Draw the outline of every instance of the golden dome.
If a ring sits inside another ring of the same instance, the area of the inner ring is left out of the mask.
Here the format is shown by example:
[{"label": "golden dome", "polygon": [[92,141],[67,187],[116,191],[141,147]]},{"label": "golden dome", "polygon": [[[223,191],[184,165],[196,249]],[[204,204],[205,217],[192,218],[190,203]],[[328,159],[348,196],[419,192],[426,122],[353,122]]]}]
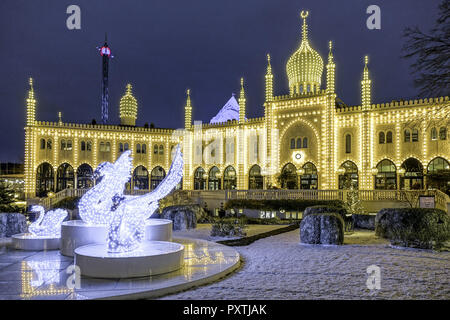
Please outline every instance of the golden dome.
[{"label": "golden dome", "polygon": [[124,125],[128,125],[135,126],[136,121],[137,117],[137,101],[133,95],[132,92],[132,88],[131,84],[128,84],[126,88],[127,88],[125,95],[121,98],[120,103],[120,116],[121,124]]},{"label": "golden dome", "polygon": [[307,28],[306,19],[309,13],[302,10],[301,17],[303,19],[302,36],[302,41],[298,49],[289,59],[286,66],[286,69],[289,82],[290,93],[292,94],[318,90],[320,88],[323,69],[323,61],[321,56],[310,46],[307,35],[308,31]]}]

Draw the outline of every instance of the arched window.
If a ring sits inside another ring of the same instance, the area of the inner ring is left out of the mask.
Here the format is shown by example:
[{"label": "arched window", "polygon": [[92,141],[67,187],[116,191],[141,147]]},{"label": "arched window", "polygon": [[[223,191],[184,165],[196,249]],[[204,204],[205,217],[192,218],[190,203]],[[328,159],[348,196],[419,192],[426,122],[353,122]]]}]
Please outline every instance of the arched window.
[{"label": "arched window", "polygon": [[159,147],[159,155],[163,155],[164,153],[164,147],[165,146],[161,145]]},{"label": "arched window", "polygon": [[142,152],[142,154],[146,154],[146,144],[142,144],[141,154]]},{"label": "arched window", "polygon": [[288,163],[282,169],[280,177],[279,177],[281,188],[290,189],[298,189],[298,176],[297,178],[296,168],[292,163]]},{"label": "arched window", "polygon": [[441,171],[446,170],[450,170],[450,166],[449,162],[445,159],[441,157],[437,157],[430,161],[430,162],[427,167],[427,173],[432,174],[439,174]]},{"label": "arched window", "polygon": [[345,137],[345,153],[351,153],[351,135],[349,134],[348,133]]},{"label": "arched window", "polygon": [[297,138],[296,144],[296,148],[298,149],[302,148],[302,142],[301,138]]},{"label": "arched window", "polygon": [[224,170],[223,183],[223,189],[236,189],[237,183],[236,177],[236,173],[235,169],[231,166],[229,166]]},{"label": "arched window", "polygon": [[40,139],[40,149],[45,149],[46,147],[46,143],[45,139]]},{"label": "arched window", "polygon": [[105,148],[105,143],[104,142],[100,142],[99,151],[102,152],[106,151]]},{"label": "arched window", "polygon": [[405,160],[401,166],[401,168],[405,169],[405,175],[401,176],[400,183],[400,188],[406,190],[416,190],[423,189],[423,167],[421,163],[417,159],[413,158],[409,158]]},{"label": "arched window", "polygon": [[54,191],[54,174],[53,167],[48,163],[46,162],[41,164],[37,167],[36,176],[36,194],[38,197],[42,197],[47,196],[47,192]]},{"label": "arched window", "polygon": [[200,167],[196,169],[194,173],[194,190],[205,190],[206,188],[206,183],[205,170],[201,167]]},{"label": "arched window", "polygon": [[377,169],[377,173],[375,179],[375,189],[388,190],[393,190],[397,189],[397,181],[396,168],[394,163],[388,159],[384,159],[378,163],[376,167]]},{"label": "arched window", "polygon": [[124,146],[124,151],[125,151],[129,150],[129,146],[128,143],[125,143]]},{"label": "arched window", "polygon": [[94,185],[93,178],[93,170],[91,166],[85,163],[85,164],[80,165],[77,170],[77,189],[83,189],[90,188]]},{"label": "arched window", "polygon": [[158,145],[155,144],[154,147],[154,154],[157,155],[158,153]]},{"label": "arched window", "polygon": [[86,145],[85,141],[81,141],[81,151],[85,151],[86,149]]},{"label": "arched window", "polygon": [[253,165],[249,171],[249,189],[263,189],[263,177],[261,174],[261,168],[257,165]]},{"label": "arched window", "polygon": [[141,152],[141,146],[142,145],[138,144],[136,146],[136,153],[140,154]]},{"label": "arched window", "polygon": [[306,136],[303,140],[303,148],[308,148],[308,139]]},{"label": "arched window", "polygon": [[106,152],[110,152],[111,150],[110,142],[106,142],[105,149]]},{"label": "arched window", "polygon": [[295,140],[293,137],[290,142],[290,149],[295,149]]},{"label": "arched window", "polygon": [[340,169],[344,169],[342,174],[339,175],[339,189],[349,189],[353,186],[354,189],[358,189],[359,184],[359,180],[358,169],[355,163],[351,161],[348,160],[343,163],[340,167]]},{"label": "arched window", "polygon": [[439,131],[439,139],[442,140],[446,140],[447,136],[447,128],[445,127],[441,127]]},{"label": "arched window", "polygon": [[155,189],[164,178],[166,174],[163,168],[159,166],[158,166],[154,168],[151,173],[151,184],[150,186],[152,190]]},{"label": "arched window", "polygon": [[410,132],[409,129],[406,129],[404,132],[404,142],[410,142],[411,140]]},{"label": "arched window", "polygon": [[47,149],[51,150],[52,148],[52,141],[53,140],[49,139],[47,141]]},{"label": "arched window", "polygon": [[61,140],[61,150],[66,150],[66,142],[63,138],[63,140]]},{"label": "arched window", "polygon": [[385,134],[382,130],[380,133],[379,131],[379,144],[384,144],[385,142]]},{"label": "arched window", "polygon": [[92,142],[91,141],[87,141],[86,144],[86,151],[92,151]]},{"label": "arched window", "polygon": [[148,190],[149,188],[149,177],[148,170],[143,166],[141,165],[135,168],[133,175],[133,180],[134,190]]},{"label": "arched window", "polygon": [[412,129],[412,142],[418,142],[419,140],[419,133],[418,129]]},{"label": "arched window", "polygon": [[62,163],[58,168],[57,173],[57,185],[56,192],[58,192],[67,188],[74,188],[74,172],[73,168],[70,164],[66,163]]},{"label": "arched window", "polygon": [[434,126],[431,130],[431,140],[437,140],[437,130]]},{"label": "arched window", "polygon": [[393,141],[393,136],[392,131],[388,131],[386,135],[386,143],[392,143]]},{"label": "arched window", "polygon": [[123,143],[119,143],[119,151],[120,153],[124,152],[124,150]]},{"label": "arched window", "polygon": [[442,190],[448,190],[448,183],[447,179],[442,179],[445,172],[450,172],[450,163],[445,159],[441,157],[437,157],[430,161],[427,167],[427,178],[426,180],[427,184],[427,188],[430,188]]},{"label": "arched window", "polygon": [[215,166],[210,169],[208,177],[208,190],[220,190],[221,187],[220,170]]},{"label": "arched window", "polygon": [[314,190],[318,189],[318,175],[316,166],[312,163],[308,162],[303,165],[304,172],[300,177],[300,189],[314,189]]}]

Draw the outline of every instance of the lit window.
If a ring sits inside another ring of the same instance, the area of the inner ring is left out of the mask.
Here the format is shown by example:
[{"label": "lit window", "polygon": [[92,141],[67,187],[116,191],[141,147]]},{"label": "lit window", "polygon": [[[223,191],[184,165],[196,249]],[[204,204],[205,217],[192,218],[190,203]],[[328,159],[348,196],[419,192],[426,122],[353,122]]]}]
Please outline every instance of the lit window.
[{"label": "lit window", "polygon": [[379,144],[384,144],[385,142],[385,136],[384,132],[380,132],[379,135]]},{"label": "lit window", "polygon": [[447,134],[447,128],[445,127],[441,127],[439,131],[439,139],[442,140],[446,140]]},{"label": "lit window", "polygon": [[61,150],[65,150],[66,148],[66,144],[65,140],[61,140]]},{"label": "lit window", "polygon": [[111,148],[110,146],[110,142],[106,142],[105,149],[106,152],[110,152]]},{"label": "lit window", "polygon": [[386,143],[392,143],[393,141],[393,136],[392,131],[388,131],[386,135]]},{"label": "lit window", "polygon": [[417,129],[413,129],[412,132],[412,142],[416,142],[419,141],[419,133]]},{"label": "lit window", "polygon": [[105,148],[105,144],[106,143],[102,142],[100,144],[100,152],[102,152],[106,151]]},{"label": "lit window", "polygon": [[158,145],[154,145],[154,154],[158,154]]},{"label": "lit window", "polygon": [[433,140],[437,140],[437,130],[434,126],[431,130],[431,139]]},{"label": "lit window", "polygon": [[307,148],[308,146],[308,139],[306,136],[303,140],[303,148]]},{"label": "lit window", "polygon": [[86,144],[86,149],[87,151],[91,151],[92,149],[92,142],[90,141],[89,140]]},{"label": "lit window", "polygon": [[348,133],[345,137],[345,152],[347,153],[351,153],[351,135],[349,134]]},{"label": "lit window", "polygon": [[295,149],[295,140],[296,139],[292,138],[290,144],[290,149]]},{"label": "lit window", "polygon": [[163,145],[160,145],[159,148],[159,155],[163,155],[164,153],[164,149]]},{"label": "lit window", "polygon": [[301,138],[298,138],[296,144],[296,148],[298,149],[302,148],[302,142]]},{"label": "lit window", "polygon": [[69,151],[72,150],[72,141],[71,140],[67,140],[66,149],[67,150]]},{"label": "lit window", "polygon": [[52,148],[52,141],[53,140],[49,139],[47,141],[47,149],[51,150]]},{"label": "lit window", "polygon": [[410,132],[407,128],[404,132],[404,142],[409,142],[411,141],[411,137]]}]

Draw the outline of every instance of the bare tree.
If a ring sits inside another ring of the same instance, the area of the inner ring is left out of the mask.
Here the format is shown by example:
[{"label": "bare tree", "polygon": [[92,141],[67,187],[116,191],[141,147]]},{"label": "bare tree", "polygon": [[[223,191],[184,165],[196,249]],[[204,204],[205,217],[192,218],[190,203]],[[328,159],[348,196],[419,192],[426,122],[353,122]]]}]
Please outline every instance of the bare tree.
[{"label": "bare tree", "polygon": [[412,73],[418,77],[414,81],[415,86],[420,89],[420,95],[425,97],[436,96],[444,96],[449,94],[450,90],[450,0],[443,0],[439,6],[439,15],[434,27],[430,31],[430,33],[426,33],[420,30],[417,26],[405,28],[403,35],[406,41],[403,47],[404,54],[402,58],[415,58],[415,62],[411,64]]}]

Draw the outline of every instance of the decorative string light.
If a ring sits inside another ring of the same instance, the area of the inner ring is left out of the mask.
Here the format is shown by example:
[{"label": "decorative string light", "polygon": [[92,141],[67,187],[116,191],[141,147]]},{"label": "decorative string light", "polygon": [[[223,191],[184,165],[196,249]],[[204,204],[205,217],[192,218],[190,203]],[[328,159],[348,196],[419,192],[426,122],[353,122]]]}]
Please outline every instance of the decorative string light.
[{"label": "decorative string light", "polygon": [[57,209],[46,212],[42,206],[38,205],[31,206],[31,212],[39,212],[38,218],[35,222],[31,223],[28,229],[31,234],[35,237],[39,237],[60,238],[61,234],[61,225],[64,219],[67,217],[68,213],[65,209]]}]

